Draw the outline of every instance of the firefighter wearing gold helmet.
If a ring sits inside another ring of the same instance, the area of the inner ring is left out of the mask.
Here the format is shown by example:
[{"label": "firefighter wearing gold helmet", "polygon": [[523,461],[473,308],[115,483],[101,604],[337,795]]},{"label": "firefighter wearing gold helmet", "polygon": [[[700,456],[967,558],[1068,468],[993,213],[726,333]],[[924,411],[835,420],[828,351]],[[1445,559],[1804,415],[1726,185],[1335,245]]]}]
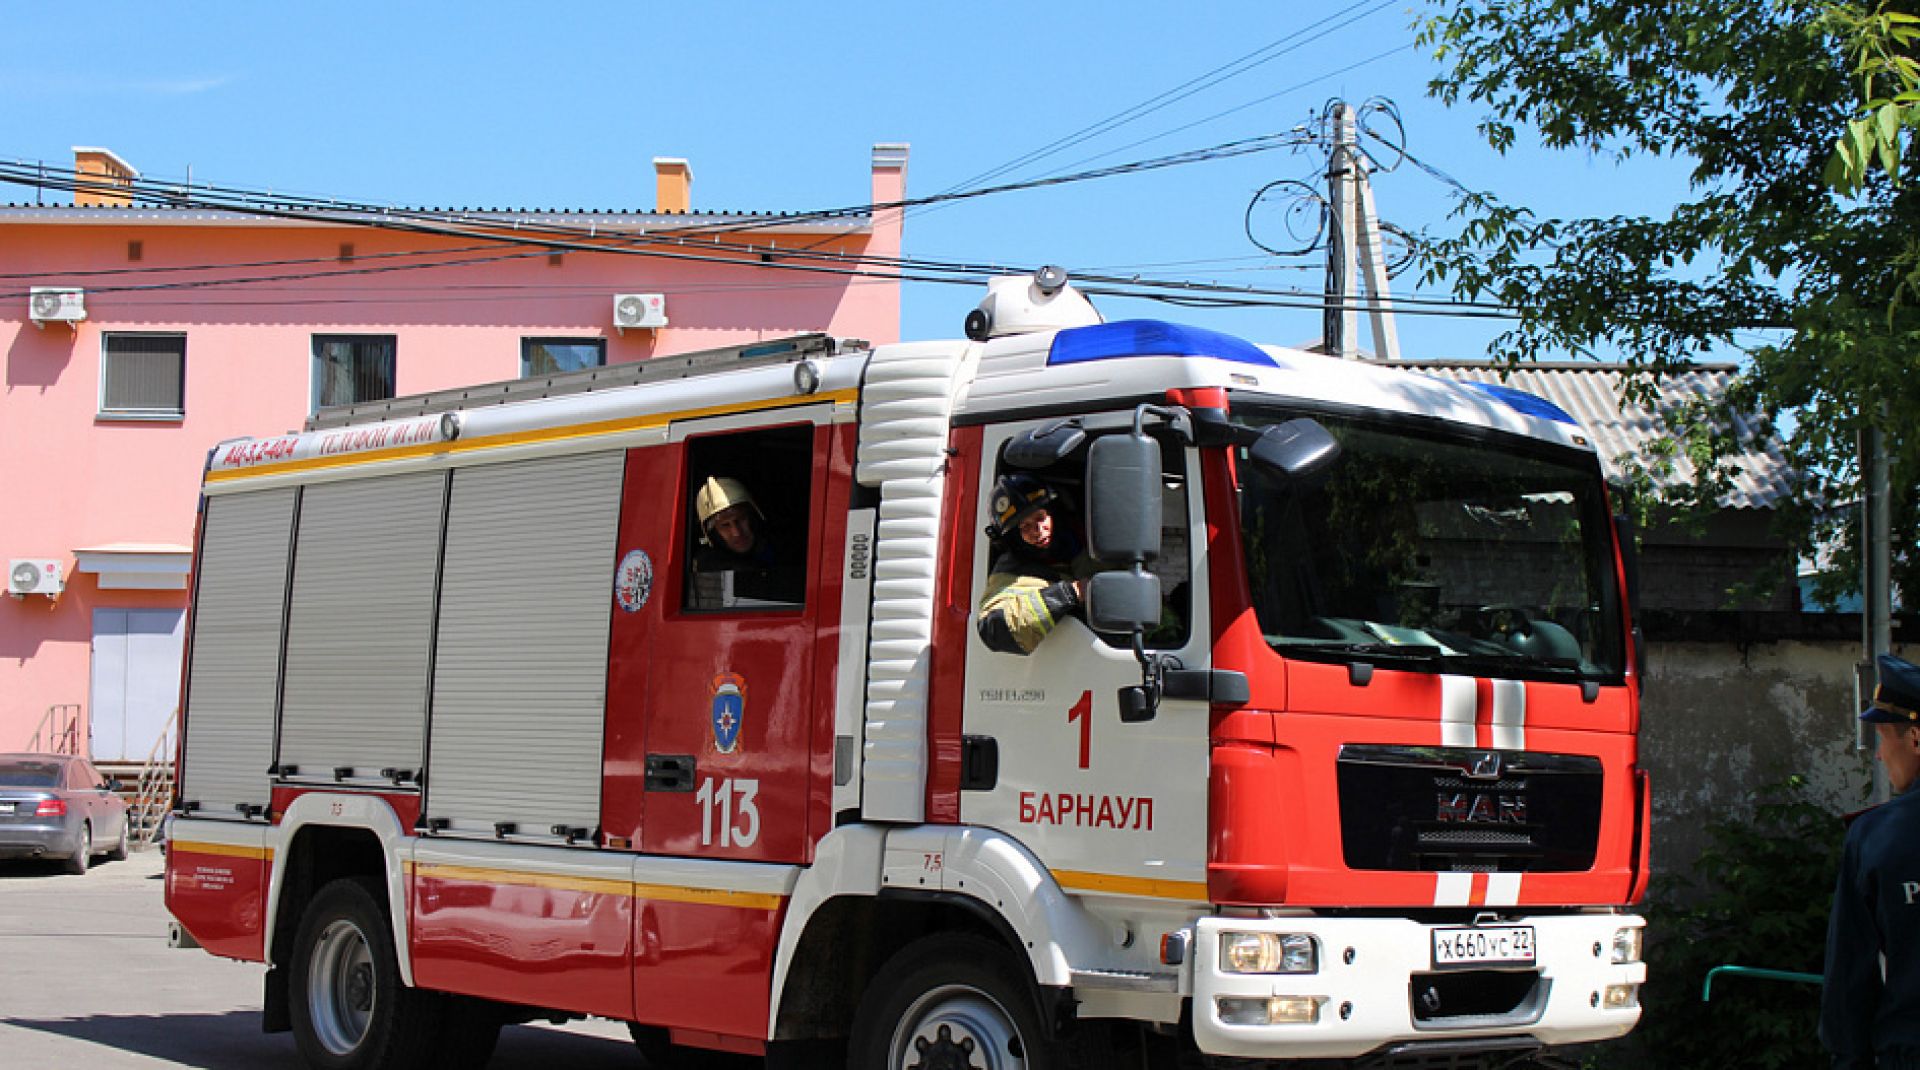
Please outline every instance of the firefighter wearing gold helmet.
[{"label": "firefighter wearing gold helmet", "polygon": [[[801,603],[804,599],[804,568],[783,553],[750,489],[741,481],[727,476],[708,476],[700,485],[693,499],[701,546],[694,559],[696,578],[693,604],[702,607],[751,603]],[[724,585],[702,581],[702,577],[714,577],[727,575]]]}]

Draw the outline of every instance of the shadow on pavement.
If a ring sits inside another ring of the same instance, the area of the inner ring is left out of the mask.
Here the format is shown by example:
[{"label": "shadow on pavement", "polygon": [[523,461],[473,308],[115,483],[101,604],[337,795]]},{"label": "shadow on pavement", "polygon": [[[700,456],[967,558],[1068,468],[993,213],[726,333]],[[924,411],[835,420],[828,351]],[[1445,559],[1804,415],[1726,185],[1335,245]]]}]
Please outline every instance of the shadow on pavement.
[{"label": "shadow on pavement", "polygon": [[[302,1065],[289,1034],[270,1035],[261,1033],[258,1011],[232,1011],[218,1014],[100,1015],[38,1020],[17,1018],[0,1019],[6,1025],[65,1037],[105,1047],[166,1060],[178,1066],[212,1070],[248,1070],[252,1068],[298,1067]],[[88,1065],[75,1059],[70,1065]]]},{"label": "shadow on pavement", "polygon": [[[215,1014],[101,1015],[55,1019],[0,1018],[0,1024],[41,1032],[166,1061],[169,1065],[207,1070],[272,1070],[304,1067],[290,1034],[263,1034],[258,1011],[246,1010]],[[536,1027],[512,1026],[505,1029],[489,1070],[548,1070],[557,1065],[571,1070],[639,1070],[646,1065],[635,1048],[625,1040]],[[71,1059],[68,1065],[88,1065],[94,1060]]]},{"label": "shadow on pavement", "polygon": [[[0,859],[0,880],[25,880],[46,879],[70,876],[65,870],[63,861],[38,859]],[[128,863],[96,858],[91,864],[90,871],[103,871],[128,867]]]}]

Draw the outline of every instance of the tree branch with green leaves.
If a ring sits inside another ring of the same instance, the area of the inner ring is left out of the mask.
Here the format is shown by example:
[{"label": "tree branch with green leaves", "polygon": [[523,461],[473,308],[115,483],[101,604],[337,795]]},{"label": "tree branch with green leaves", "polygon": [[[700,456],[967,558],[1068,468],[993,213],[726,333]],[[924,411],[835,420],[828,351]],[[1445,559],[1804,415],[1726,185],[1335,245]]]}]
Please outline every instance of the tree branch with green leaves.
[{"label": "tree branch with green leaves", "polygon": [[[1421,36],[1444,67],[1429,92],[1449,106],[1480,109],[1480,133],[1495,151],[1508,152],[1525,140],[1629,168],[1648,158],[1678,163],[1689,188],[1669,214],[1548,217],[1486,191],[1462,194],[1452,215],[1459,229],[1420,245],[1424,281],[1513,307],[1519,319],[1494,345],[1494,356],[1508,361],[1617,355],[1627,368],[1629,400],[1650,401],[1661,378],[1698,361],[1737,352],[1743,359],[1733,390],[1710,406],[1674,406],[1668,419],[1695,466],[1694,487],[1669,489],[1674,506],[1708,507],[1733,458],[1764,443],[1724,432],[1736,415],[1758,416],[1798,474],[1799,492],[1781,513],[1788,535],[1804,548],[1830,541],[1836,574],[1825,586],[1830,597],[1851,587],[1858,561],[1853,503],[1859,496],[1856,432],[1871,423],[1889,432],[1895,531],[1913,532],[1920,479],[1920,438],[1903,430],[1920,411],[1920,315],[1899,299],[1916,256],[1910,235],[1920,234],[1920,194],[1899,181],[1904,140],[1887,157],[1875,143],[1856,183],[1842,190],[1829,180],[1836,139],[1852,144],[1857,121],[1883,134],[1876,86],[1891,106],[1910,109],[1912,63],[1903,61],[1918,23],[1909,4],[1886,3],[1869,11],[1810,0],[1434,0],[1439,13],[1421,23]],[[1907,538],[1895,540],[1895,579],[1906,592],[1920,591],[1920,550]]]}]

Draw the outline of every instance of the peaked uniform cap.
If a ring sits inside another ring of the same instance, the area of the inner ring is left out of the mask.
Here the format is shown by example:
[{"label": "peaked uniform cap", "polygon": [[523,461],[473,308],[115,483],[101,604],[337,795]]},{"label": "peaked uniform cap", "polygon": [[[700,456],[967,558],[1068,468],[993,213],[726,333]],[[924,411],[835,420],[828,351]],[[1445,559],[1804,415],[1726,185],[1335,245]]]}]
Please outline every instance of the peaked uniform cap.
[{"label": "peaked uniform cap", "polygon": [[1872,700],[1859,715],[1862,721],[1873,723],[1920,725],[1920,667],[1901,658],[1890,655],[1880,655],[1877,662],[1878,682]]}]

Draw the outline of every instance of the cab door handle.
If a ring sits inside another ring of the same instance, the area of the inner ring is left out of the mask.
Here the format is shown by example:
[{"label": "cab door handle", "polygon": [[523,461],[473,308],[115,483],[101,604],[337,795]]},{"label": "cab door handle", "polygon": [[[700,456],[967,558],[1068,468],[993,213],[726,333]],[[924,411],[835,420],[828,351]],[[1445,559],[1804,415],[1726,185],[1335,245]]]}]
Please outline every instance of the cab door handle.
[{"label": "cab door handle", "polygon": [[649,791],[678,792],[689,792],[694,790],[696,763],[694,755],[662,754],[650,754],[646,756],[644,788]]}]

